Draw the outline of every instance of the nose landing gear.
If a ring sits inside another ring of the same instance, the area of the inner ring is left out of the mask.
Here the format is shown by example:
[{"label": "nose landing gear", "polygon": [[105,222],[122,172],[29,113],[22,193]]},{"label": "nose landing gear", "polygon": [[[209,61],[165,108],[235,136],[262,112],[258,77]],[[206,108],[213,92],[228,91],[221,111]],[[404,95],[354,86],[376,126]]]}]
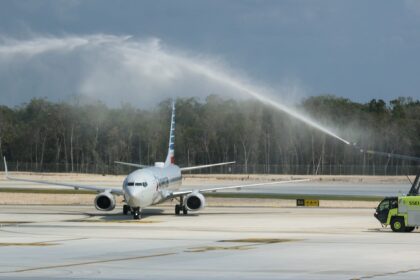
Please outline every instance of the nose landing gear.
[{"label": "nose landing gear", "polygon": [[131,207],[128,205],[123,205],[123,214],[127,216],[130,211],[133,216],[134,221],[135,220],[139,220],[141,217],[141,211],[140,207]]},{"label": "nose landing gear", "polygon": [[140,208],[138,207],[133,207],[132,209],[133,219],[135,220],[139,220],[141,217]]}]

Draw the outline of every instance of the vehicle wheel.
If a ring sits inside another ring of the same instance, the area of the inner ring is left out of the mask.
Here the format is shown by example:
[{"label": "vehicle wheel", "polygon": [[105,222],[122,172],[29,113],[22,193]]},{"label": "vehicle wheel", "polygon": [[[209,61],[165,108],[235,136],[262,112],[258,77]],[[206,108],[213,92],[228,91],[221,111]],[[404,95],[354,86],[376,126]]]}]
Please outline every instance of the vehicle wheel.
[{"label": "vehicle wheel", "polygon": [[414,231],[415,227],[406,227],[405,230],[405,232],[410,232]]},{"label": "vehicle wheel", "polygon": [[178,215],[180,214],[181,207],[179,207],[181,206],[177,204],[176,206],[175,204],[175,214]]},{"label": "vehicle wheel", "polygon": [[405,218],[399,217],[395,217],[391,219],[391,229],[395,232],[405,232],[406,230],[404,219]]},{"label": "vehicle wheel", "polygon": [[127,205],[123,205],[123,214],[126,215],[127,215],[130,210],[130,207]]},{"label": "vehicle wheel", "polygon": [[186,215],[188,214],[188,209],[184,206],[182,210],[183,210],[183,214]]}]

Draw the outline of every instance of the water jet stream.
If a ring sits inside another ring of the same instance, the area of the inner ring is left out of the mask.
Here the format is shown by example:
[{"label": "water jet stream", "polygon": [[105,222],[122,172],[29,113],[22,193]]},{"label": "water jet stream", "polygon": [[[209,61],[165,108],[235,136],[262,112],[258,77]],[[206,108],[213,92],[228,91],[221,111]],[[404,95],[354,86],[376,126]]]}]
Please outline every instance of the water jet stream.
[{"label": "water jet stream", "polygon": [[214,72],[206,68],[200,67],[201,72],[210,78],[223,84],[230,86],[230,87],[255,98],[265,104],[275,108],[282,111],[307,124],[314,128],[319,130],[331,136],[348,145],[352,144],[351,143],[316,122],[296,111],[292,109],[281,103],[275,101],[267,96],[260,93],[250,87],[248,87],[237,81],[230,78],[226,75],[221,75]]}]

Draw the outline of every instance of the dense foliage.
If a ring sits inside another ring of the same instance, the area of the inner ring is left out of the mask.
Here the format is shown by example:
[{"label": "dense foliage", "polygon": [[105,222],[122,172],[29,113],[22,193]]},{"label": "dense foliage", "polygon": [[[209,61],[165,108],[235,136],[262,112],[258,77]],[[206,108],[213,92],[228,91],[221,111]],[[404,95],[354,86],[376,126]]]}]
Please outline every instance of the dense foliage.
[{"label": "dense foliage", "polygon": [[[226,100],[214,95],[208,97],[204,103],[193,99],[178,99],[176,103],[176,162],[182,166],[234,160],[238,162],[235,172],[334,174],[341,173],[398,173],[412,163],[386,158],[368,156],[349,146],[279,111],[253,100]],[[0,156],[5,155],[12,164],[20,164],[21,169],[80,172],[113,172],[112,163],[116,160],[146,164],[164,160],[167,149],[170,113],[170,101],[166,100],[152,110],[138,109],[126,103],[119,108],[109,108],[101,103],[82,105],[63,103],[53,103],[43,99],[33,99],[27,104],[14,108],[0,106]],[[409,98],[399,98],[387,104],[381,100],[373,100],[365,104],[356,103],[347,99],[330,96],[309,97],[298,105],[299,109],[326,126],[333,127],[341,137],[356,142],[361,146],[375,150],[420,156],[420,102]]]}]

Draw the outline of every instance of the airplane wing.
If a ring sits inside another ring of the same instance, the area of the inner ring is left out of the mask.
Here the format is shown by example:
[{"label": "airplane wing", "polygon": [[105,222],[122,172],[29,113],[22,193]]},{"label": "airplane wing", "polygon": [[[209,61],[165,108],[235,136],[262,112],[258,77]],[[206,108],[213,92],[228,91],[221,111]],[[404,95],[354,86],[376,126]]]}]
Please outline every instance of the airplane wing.
[{"label": "airplane wing", "polygon": [[261,186],[271,185],[282,184],[290,183],[305,182],[310,181],[310,179],[299,179],[297,180],[279,181],[262,183],[258,183],[243,185],[227,186],[210,188],[198,190],[184,190],[172,192],[169,197],[170,198],[179,197],[177,196],[187,195],[193,192],[206,193],[212,192],[216,192],[222,190],[233,189],[237,189],[239,190],[243,188]]},{"label": "airplane wing", "polygon": [[[218,166],[226,165],[235,163],[235,161],[231,162],[226,162],[213,164],[194,166],[188,167],[184,167],[180,168],[181,172],[186,171],[194,170],[199,169],[208,168]],[[143,168],[148,167],[150,166],[138,164],[125,162],[115,161],[114,162],[114,163],[138,168]]]},{"label": "airplane wing", "polygon": [[107,188],[94,186],[91,186],[72,184],[55,182],[39,180],[35,180],[19,178],[9,176],[7,165],[5,157],[4,158],[4,162],[6,178],[9,180],[15,181],[28,182],[42,184],[67,187],[73,188],[76,190],[82,189],[87,190],[99,192],[109,192],[116,195],[123,195],[123,193],[122,189]]},{"label": "airplane wing", "polygon": [[218,166],[226,165],[230,164],[234,164],[236,162],[234,161],[230,162],[226,162],[213,164],[203,165],[198,166],[186,167],[180,168],[181,170],[181,172],[186,171],[194,170],[198,169],[207,168]]},{"label": "airplane wing", "polygon": [[114,161],[114,163],[122,165],[131,166],[131,167],[144,168],[149,166],[139,164],[131,163],[126,162]]}]

